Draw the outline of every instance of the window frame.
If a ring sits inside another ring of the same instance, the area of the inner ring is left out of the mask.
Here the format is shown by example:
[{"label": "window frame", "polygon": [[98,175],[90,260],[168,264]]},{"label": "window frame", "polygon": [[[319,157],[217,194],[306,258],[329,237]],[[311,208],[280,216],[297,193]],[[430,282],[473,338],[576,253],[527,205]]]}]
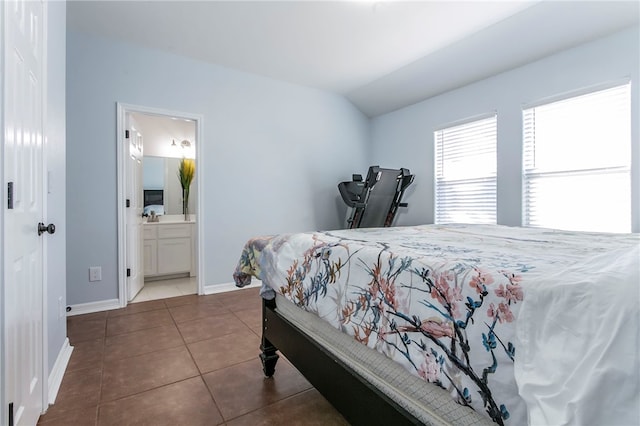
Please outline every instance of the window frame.
[{"label": "window frame", "polygon": [[[628,202],[626,230],[615,230],[595,227],[588,229],[579,229],[587,232],[606,232],[627,233],[632,232],[633,226],[632,212],[633,208],[633,184],[632,180],[633,142],[631,137],[632,127],[632,83],[630,79],[621,79],[591,86],[578,90],[561,94],[543,99],[533,103],[523,104],[521,108],[522,128],[522,181],[521,194],[522,200],[521,227],[546,227],[573,231],[578,229],[574,229],[554,227],[552,223],[533,223],[535,215],[530,214],[531,209],[529,185],[532,180],[549,177],[565,176],[567,180],[571,178],[588,177],[594,178],[602,174],[623,174],[622,178],[628,179]],[[535,147],[528,147],[528,141],[532,138],[526,134],[532,131],[535,135],[535,129],[529,130],[526,116],[529,111],[589,95],[595,95],[599,92],[620,88],[626,88],[626,104],[625,108],[628,115],[629,127],[623,131],[628,132],[628,148],[626,164],[612,165],[603,165],[592,167],[555,169],[549,170],[541,170],[534,167],[528,168],[528,159],[529,151],[533,151],[535,157]]]},{"label": "window frame", "polygon": [[[498,166],[497,161],[498,131],[498,114],[495,110],[490,112],[460,120],[436,128],[433,132],[434,150],[433,155],[434,175],[434,198],[433,203],[434,223],[440,224],[461,222],[457,220],[451,221],[441,219],[448,214],[438,212],[442,206],[439,200],[447,197],[439,196],[440,183],[448,181],[453,182],[457,181],[462,185],[467,184],[467,185],[488,183],[492,186],[493,198],[493,206],[492,216],[489,221],[465,221],[465,223],[492,224],[497,224],[497,196]],[[487,120],[492,120],[491,129],[493,138],[492,153],[495,166],[491,174],[473,177],[468,177],[461,179],[448,179],[441,177],[440,173],[443,161],[441,151],[442,151],[440,141],[445,131],[455,131],[454,129],[469,125],[473,125]]]}]

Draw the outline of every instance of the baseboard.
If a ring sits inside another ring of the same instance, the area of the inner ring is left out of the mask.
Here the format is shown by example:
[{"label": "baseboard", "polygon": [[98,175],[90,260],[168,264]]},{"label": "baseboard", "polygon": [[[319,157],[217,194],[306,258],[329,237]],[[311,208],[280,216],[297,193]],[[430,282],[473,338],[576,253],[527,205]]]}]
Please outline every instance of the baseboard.
[{"label": "baseboard", "polygon": [[48,379],[48,404],[54,404],[65,372],[74,348],[70,346],[69,339],[66,338],[56,360]]},{"label": "baseboard", "polygon": [[144,278],[144,282],[152,282],[156,281],[172,279],[179,278],[186,278],[192,276],[189,272],[184,272],[186,273],[168,274],[163,275],[145,276]]},{"label": "baseboard", "polygon": [[[69,306],[70,310],[67,312],[67,316],[71,316],[91,313],[122,308],[121,307],[118,299],[107,300],[73,305]],[[240,288],[236,286],[233,282],[204,286],[203,290],[203,294],[207,295],[257,287],[261,287],[261,280],[253,279],[250,285]]]},{"label": "baseboard", "polygon": [[250,288],[261,287],[261,281],[254,278],[252,278],[252,282],[250,285],[240,288],[236,286],[233,282],[219,284],[213,285],[205,285],[203,289],[203,294],[207,295],[226,292],[240,290]]},{"label": "baseboard", "polygon": [[67,316],[72,316],[77,315],[97,312],[109,310],[118,309],[121,307],[118,299],[112,299],[108,300],[72,305],[69,306],[70,310],[67,312]]}]

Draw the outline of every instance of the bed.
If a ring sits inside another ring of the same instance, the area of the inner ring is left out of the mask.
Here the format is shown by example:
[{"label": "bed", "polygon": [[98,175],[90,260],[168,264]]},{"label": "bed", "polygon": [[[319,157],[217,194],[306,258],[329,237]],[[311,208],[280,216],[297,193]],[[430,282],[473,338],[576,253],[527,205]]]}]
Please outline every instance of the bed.
[{"label": "bed", "polygon": [[263,313],[262,359],[266,376],[273,375],[280,350],[352,424],[640,424],[639,329],[640,235],[632,234],[579,233],[544,229],[458,224],[344,230],[290,234],[252,238],[244,247],[234,275],[236,286],[246,286],[253,276],[262,281]]}]

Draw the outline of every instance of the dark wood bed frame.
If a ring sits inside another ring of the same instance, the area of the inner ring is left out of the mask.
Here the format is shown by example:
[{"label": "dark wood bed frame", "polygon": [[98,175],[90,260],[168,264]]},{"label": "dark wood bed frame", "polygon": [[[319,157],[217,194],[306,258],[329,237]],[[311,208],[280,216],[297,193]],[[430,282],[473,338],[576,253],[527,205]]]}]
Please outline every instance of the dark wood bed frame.
[{"label": "dark wood bed frame", "polygon": [[263,299],[262,314],[262,331],[261,356],[264,373],[267,377],[273,376],[279,355],[275,351],[280,351],[305,377],[344,417],[351,425],[373,425],[377,424],[394,425],[416,425],[423,424],[403,408],[364,379],[343,362],[333,355],[278,313],[275,300]]}]

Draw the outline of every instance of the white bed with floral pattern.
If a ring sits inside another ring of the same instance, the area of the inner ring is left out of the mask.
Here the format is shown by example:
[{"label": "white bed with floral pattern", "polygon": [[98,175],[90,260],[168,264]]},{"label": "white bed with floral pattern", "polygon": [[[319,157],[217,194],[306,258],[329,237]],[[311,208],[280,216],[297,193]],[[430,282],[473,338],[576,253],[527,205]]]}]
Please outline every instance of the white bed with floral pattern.
[{"label": "white bed with floral pattern", "polygon": [[638,361],[640,237],[636,234],[579,233],[542,229],[476,225],[425,225],[408,227],[361,229],[289,234],[251,239],[246,245],[234,276],[238,285],[246,285],[252,275],[263,281],[262,297],[273,298],[275,292],[404,367],[413,374],[446,390],[457,402],[484,413],[498,424],[598,424],[599,419],[611,424],[640,423],[638,408],[640,404]]}]

